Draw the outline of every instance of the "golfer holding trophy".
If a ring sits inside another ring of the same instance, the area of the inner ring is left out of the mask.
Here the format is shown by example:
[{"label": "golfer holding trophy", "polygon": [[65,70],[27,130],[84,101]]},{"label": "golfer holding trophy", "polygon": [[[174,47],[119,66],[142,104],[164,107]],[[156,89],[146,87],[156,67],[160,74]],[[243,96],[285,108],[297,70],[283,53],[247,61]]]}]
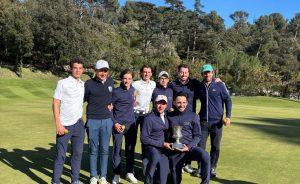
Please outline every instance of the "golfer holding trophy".
[{"label": "golfer holding trophy", "polygon": [[208,153],[203,149],[196,146],[200,141],[201,136],[201,132],[199,116],[193,112],[187,110],[188,101],[187,100],[187,94],[182,92],[176,94],[174,101],[175,110],[167,115],[169,123],[169,131],[170,135],[169,138],[172,145],[172,150],[169,155],[170,165],[170,169],[172,181],[171,183],[178,184],[182,183],[182,168],[184,164],[188,161],[196,161],[201,162],[201,171],[202,169],[201,177],[202,179],[201,184],[208,184],[210,179],[210,158]]}]

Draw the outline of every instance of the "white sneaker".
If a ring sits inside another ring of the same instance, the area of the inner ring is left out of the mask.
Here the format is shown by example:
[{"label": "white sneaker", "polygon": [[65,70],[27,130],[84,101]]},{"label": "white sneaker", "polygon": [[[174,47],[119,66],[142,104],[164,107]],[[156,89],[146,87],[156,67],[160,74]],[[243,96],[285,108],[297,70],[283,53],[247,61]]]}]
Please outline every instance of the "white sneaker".
[{"label": "white sneaker", "polygon": [[138,183],[138,181],[133,174],[134,173],[128,173],[126,174],[126,178],[130,183],[134,183],[134,184]]},{"label": "white sneaker", "polygon": [[115,175],[113,179],[112,184],[117,184],[121,182],[121,180],[120,175]]},{"label": "white sneaker", "polygon": [[107,180],[105,180],[107,179],[103,177],[99,180],[99,184],[108,184]]},{"label": "white sneaker", "polygon": [[90,184],[97,184],[97,178],[96,177],[92,177],[90,180]]},{"label": "white sneaker", "polygon": [[192,168],[190,164],[188,164],[184,166],[183,169],[184,171],[190,174],[191,174],[195,172],[193,168]]}]

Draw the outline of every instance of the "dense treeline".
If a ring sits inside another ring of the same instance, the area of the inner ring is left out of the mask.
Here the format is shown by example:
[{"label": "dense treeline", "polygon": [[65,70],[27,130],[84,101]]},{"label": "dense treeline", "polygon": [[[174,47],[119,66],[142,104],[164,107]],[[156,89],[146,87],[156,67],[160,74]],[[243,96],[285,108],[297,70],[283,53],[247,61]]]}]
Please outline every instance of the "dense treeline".
[{"label": "dense treeline", "polygon": [[186,9],[181,0],[165,0],[168,6],[156,6],[150,3],[134,1],[129,1],[121,8],[117,0],[22,0],[0,0],[0,52],[1,64],[12,65],[21,78],[24,65],[29,66],[33,69],[48,70],[54,72],[62,71],[70,58],[78,55],[83,57],[87,62],[87,66],[92,66],[97,59],[103,58],[110,62],[112,70],[112,75],[117,75],[123,68],[130,68],[137,71],[140,66],[146,63],[152,65],[155,72],[159,70],[166,70],[174,75],[178,64],[184,62],[191,66],[192,77],[201,78],[198,69],[204,63],[212,63],[216,69],[216,75],[222,78],[233,93],[249,95],[279,93],[283,96],[287,96],[293,93],[299,93],[300,85],[300,13],[296,14],[291,20],[286,20],[279,12],[259,17],[253,24],[247,22],[249,14],[243,11],[235,11],[229,16],[234,22],[233,26],[226,29],[222,18],[214,11],[207,13],[202,11],[202,6],[200,0],[195,0],[193,11]]}]

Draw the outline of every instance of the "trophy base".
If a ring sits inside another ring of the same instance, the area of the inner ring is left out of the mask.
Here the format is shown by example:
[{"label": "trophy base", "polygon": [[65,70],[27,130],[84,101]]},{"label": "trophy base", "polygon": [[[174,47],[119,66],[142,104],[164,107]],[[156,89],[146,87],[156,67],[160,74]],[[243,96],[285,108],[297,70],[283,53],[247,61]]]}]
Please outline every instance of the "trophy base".
[{"label": "trophy base", "polygon": [[172,146],[173,149],[180,149],[184,148],[183,144],[179,143],[173,143]]}]

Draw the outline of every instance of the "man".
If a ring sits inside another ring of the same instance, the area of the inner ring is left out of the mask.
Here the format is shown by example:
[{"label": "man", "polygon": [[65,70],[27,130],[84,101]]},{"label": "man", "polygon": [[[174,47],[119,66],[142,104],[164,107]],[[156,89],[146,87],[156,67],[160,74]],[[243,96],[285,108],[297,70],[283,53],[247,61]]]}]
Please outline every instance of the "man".
[{"label": "man", "polygon": [[138,181],[134,175],[134,167],[135,149],[137,134],[137,125],[135,124],[134,105],[134,95],[135,89],[131,85],[134,77],[133,72],[128,69],[126,69],[121,73],[120,77],[122,80],[120,87],[116,88],[113,92],[112,99],[113,107],[113,120],[114,124],[113,137],[113,146],[112,163],[114,175],[113,179],[112,184],[116,184],[121,181],[120,177],[121,171],[121,154],[122,142],[124,136],[125,138],[125,145],[126,167],[126,179],[131,183],[137,183]]},{"label": "man", "polygon": [[175,81],[171,82],[170,87],[173,91],[174,97],[177,93],[182,92],[183,92],[187,94],[188,96],[188,105],[187,110],[194,112],[196,112],[196,99],[197,97],[195,93],[196,89],[197,86],[199,82],[195,79],[191,79],[189,76],[189,69],[188,65],[184,64],[180,64],[177,69],[178,73],[178,77]]},{"label": "man", "polygon": [[155,89],[153,91],[151,101],[152,99],[153,105],[153,109],[155,108],[154,103],[155,105],[155,99],[156,99],[158,95],[163,95],[167,97],[167,103],[166,112],[170,112],[172,109],[173,94],[173,90],[170,88],[169,87],[169,74],[165,71],[161,71],[158,75],[158,82]]},{"label": "man", "polygon": [[54,160],[54,165],[52,181],[53,184],[59,184],[62,173],[65,160],[68,143],[71,139],[71,184],[79,184],[79,178],[80,172],[84,138],[85,134],[84,129],[84,124],[82,118],[84,91],[84,82],[80,78],[84,70],[83,60],[77,57],[70,61],[71,74],[68,78],[58,81],[55,91],[53,99],[53,112],[55,120],[56,126],[56,152]]},{"label": "man", "polygon": [[[163,95],[158,95],[154,101],[154,110],[149,114],[145,117],[141,131],[140,139],[142,144],[143,144],[145,153],[145,157],[148,161],[145,173],[145,183],[147,184],[158,183],[165,184],[167,181],[169,167],[168,158],[165,154],[166,150],[171,150],[170,143],[165,142],[166,136],[168,129],[168,123],[167,119],[165,115],[165,111],[167,107],[168,101],[167,97]],[[153,178],[156,169],[160,170],[159,171],[159,180],[155,182]]]},{"label": "man", "polygon": [[[144,118],[147,113],[149,113],[150,104],[153,91],[156,86],[155,82],[151,80],[152,74],[152,70],[150,66],[148,65],[143,65],[140,69],[140,75],[141,79],[134,82],[133,83],[132,85],[135,89],[135,101],[134,112],[136,121],[136,125],[138,128],[139,124],[142,124]],[[142,154],[143,166],[145,169],[147,162],[147,161],[144,157],[143,152],[144,154],[143,147],[142,145]]]},{"label": "man", "polygon": [[149,113],[149,107],[151,99],[152,94],[155,87],[156,87],[156,83],[155,82],[151,80],[152,75],[152,71],[151,67],[147,65],[143,65],[140,70],[140,73],[141,79],[137,81],[133,82],[132,86],[135,88],[136,94],[136,104],[134,108],[134,113],[135,111],[136,116],[141,115],[143,115]]},{"label": "man", "polygon": [[174,126],[181,126],[182,128],[181,132],[182,136],[180,140],[183,145],[183,148],[177,148],[172,152],[171,152],[169,156],[170,162],[170,166],[172,181],[173,184],[177,184],[181,183],[182,177],[182,168],[184,164],[188,161],[192,161],[192,160],[196,161],[201,162],[201,166],[202,172],[201,171],[202,184],[208,184],[210,179],[209,170],[210,172],[210,159],[208,153],[203,149],[196,146],[200,142],[201,136],[201,130],[200,125],[199,118],[196,113],[192,112],[187,109],[188,104],[187,95],[186,93],[180,92],[175,97],[174,104],[175,110],[168,115],[170,135],[170,142],[174,142],[174,139],[172,139],[174,132],[172,131]]},{"label": "man", "polygon": [[[189,96],[187,97],[188,103],[187,110],[194,112],[196,112],[196,103],[197,95],[195,94],[196,88],[199,82],[197,81],[199,80],[189,78],[189,69],[188,65],[184,64],[180,64],[177,69],[178,73],[177,72],[178,78],[170,84],[170,87],[173,91],[174,96],[178,93],[183,92],[187,94]],[[189,162],[183,167],[183,170],[191,174],[195,172],[195,171],[191,166]]]},{"label": "man", "polygon": [[[109,154],[109,145],[112,129],[113,123],[111,117],[111,105],[112,93],[114,85],[114,81],[109,75],[109,66],[107,61],[103,60],[96,61],[95,70],[95,77],[85,82],[85,101],[87,101],[87,110],[86,108],[87,120],[86,127],[88,137],[89,149],[90,177],[91,175],[90,184],[97,184],[98,177],[99,175],[99,184],[106,184],[107,166]],[[97,170],[97,168],[99,162],[99,166]]]},{"label": "man", "polygon": [[220,152],[220,145],[222,134],[223,119],[224,103],[226,108],[226,117],[224,121],[224,125],[230,125],[230,121],[232,105],[232,102],[224,83],[220,82],[216,82],[216,81],[213,77],[214,75],[213,68],[210,64],[206,64],[201,67],[201,74],[204,80],[199,85],[199,89],[201,105],[201,109],[199,114],[201,121],[202,138],[200,144],[203,149],[205,149],[208,136],[210,136],[211,142],[211,149],[210,153],[211,161],[211,177],[216,177],[216,169],[219,156]]}]

